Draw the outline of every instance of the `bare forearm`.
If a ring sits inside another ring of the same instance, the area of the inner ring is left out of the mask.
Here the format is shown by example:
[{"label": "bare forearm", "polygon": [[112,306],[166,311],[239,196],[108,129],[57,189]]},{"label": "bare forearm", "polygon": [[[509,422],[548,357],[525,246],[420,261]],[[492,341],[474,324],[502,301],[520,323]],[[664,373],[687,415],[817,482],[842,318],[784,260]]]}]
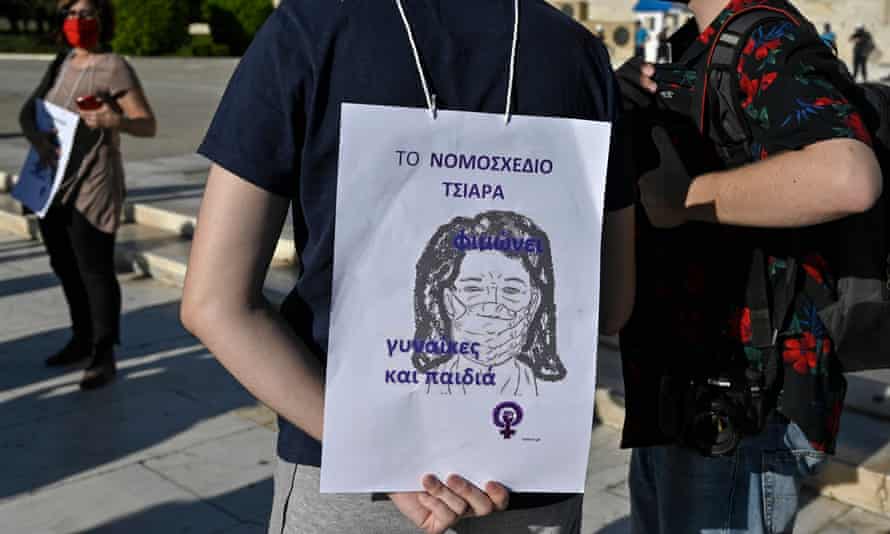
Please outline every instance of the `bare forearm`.
[{"label": "bare forearm", "polygon": [[881,173],[872,149],[861,143],[844,139],[818,143],[803,150],[784,153],[763,161],[728,171],[703,175],[692,181],[686,203],[690,218],[733,225],[761,227],[801,227],[824,223],[867,210],[880,194]]},{"label": "bare forearm", "polygon": [[156,120],[152,117],[143,117],[135,118],[121,117],[120,131],[136,137],[154,137],[156,134],[157,125]]},{"label": "bare forearm", "polygon": [[279,414],[318,440],[322,435],[323,389],[322,375],[318,361],[262,296],[262,287],[289,205],[287,199],[270,194],[214,164],[209,174],[195,232],[183,294],[181,317],[184,325],[202,341],[219,360],[249,391]]},{"label": "bare forearm", "polygon": [[317,359],[292,331],[280,315],[265,304],[250,310],[206,312],[194,329],[195,333],[231,374],[255,396],[274,411],[319,441],[322,437],[323,405],[323,383],[322,372]]}]

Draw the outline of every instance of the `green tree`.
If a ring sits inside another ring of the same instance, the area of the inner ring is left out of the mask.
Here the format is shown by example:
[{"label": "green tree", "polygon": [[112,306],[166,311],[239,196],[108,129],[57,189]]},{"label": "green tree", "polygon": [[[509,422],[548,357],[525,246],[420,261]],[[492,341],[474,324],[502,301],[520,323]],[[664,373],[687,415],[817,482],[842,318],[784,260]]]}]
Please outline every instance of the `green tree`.
[{"label": "green tree", "polygon": [[211,28],[211,34],[215,42],[229,46],[230,54],[241,55],[246,50],[256,33],[274,9],[271,0],[206,0],[206,15]]},{"label": "green tree", "polygon": [[116,35],[112,43],[115,51],[126,54],[143,55],[155,55],[174,52],[188,41],[189,5],[181,0],[115,0],[117,20]]},{"label": "green tree", "polygon": [[53,25],[56,20],[57,6],[57,2],[54,0],[34,0],[32,3],[33,16],[37,22],[39,31],[45,32],[49,32],[53,31]]},{"label": "green tree", "polygon": [[9,21],[10,29],[11,33],[20,33],[27,30],[31,22],[35,23],[37,32],[49,32],[53,14],[56,9],[54,0],[0,0],[0,18],[5,18]]},{"label": "green tree", "polygon": [[205,16],[206,9],[206,0],[187,0],[189,11],[189,22],[206,22],[206,14]]}]

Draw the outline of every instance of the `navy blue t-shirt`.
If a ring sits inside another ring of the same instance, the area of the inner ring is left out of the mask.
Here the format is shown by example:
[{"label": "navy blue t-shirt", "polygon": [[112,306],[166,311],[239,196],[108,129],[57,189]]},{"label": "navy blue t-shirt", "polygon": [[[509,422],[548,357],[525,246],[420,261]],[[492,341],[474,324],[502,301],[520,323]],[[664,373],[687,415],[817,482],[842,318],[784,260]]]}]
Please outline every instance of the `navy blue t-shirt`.
[{"label": "navy blue t-shirt", "polygon": [[[345,102],[425,108],[425,100],[406,32],[395,3],[366,0],[285,0],[261,29],[234,74],[199,152],[229,171],[267,191],[292,199],[295,239],[302,275],[281,309],[283,315],[323,362],[328,339],[341,104]],[[403,0],[429,81],[441,109],[504,113],[514,16],[512,0]],[[605,46],[583,27],[542,0],[522,1],[515,87],[514,114],[615,121],[620,99]],[[278,453],[285,461],[319,466],[321,457],[320,444],[283,419],[279,421]],[[617,155],[623,152],[615,141],[607,188],[606,209],[616,210],[633,204],[633,186],[623,173]]]}]

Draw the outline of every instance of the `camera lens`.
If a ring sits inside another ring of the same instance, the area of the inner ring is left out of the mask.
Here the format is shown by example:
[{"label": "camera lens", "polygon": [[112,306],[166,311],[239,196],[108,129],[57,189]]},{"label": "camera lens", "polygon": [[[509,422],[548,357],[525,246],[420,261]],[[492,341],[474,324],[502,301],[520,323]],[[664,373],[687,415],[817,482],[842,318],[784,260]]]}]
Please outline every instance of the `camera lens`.
[{"label": "camera lens", "polygon": [[709,456],[721,456],[733,452],[740,441],[740,435],[728,414],[715,411],[699,413],[693,423],[693,435],[698,449]]}]

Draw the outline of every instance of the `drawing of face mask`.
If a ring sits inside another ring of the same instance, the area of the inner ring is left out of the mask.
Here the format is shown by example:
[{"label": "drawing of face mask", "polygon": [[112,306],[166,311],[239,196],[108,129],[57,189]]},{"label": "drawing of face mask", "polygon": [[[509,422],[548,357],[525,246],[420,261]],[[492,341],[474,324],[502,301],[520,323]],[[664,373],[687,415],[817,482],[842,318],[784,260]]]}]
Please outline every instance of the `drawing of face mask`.
[{"label": "drawing of face mask", "polygon": [[478,354],[468,354],[464,356],[484,366],[498,366],[510,360],[520,352],[526,342],[532,315],[537,306],[537,292],[528,306],[515,310],[505,305],[494,302],[483,302],[467,305],[451,289],[445,289],[445,302],[448,313],[452,320],[452,341],[476,344]]}]

